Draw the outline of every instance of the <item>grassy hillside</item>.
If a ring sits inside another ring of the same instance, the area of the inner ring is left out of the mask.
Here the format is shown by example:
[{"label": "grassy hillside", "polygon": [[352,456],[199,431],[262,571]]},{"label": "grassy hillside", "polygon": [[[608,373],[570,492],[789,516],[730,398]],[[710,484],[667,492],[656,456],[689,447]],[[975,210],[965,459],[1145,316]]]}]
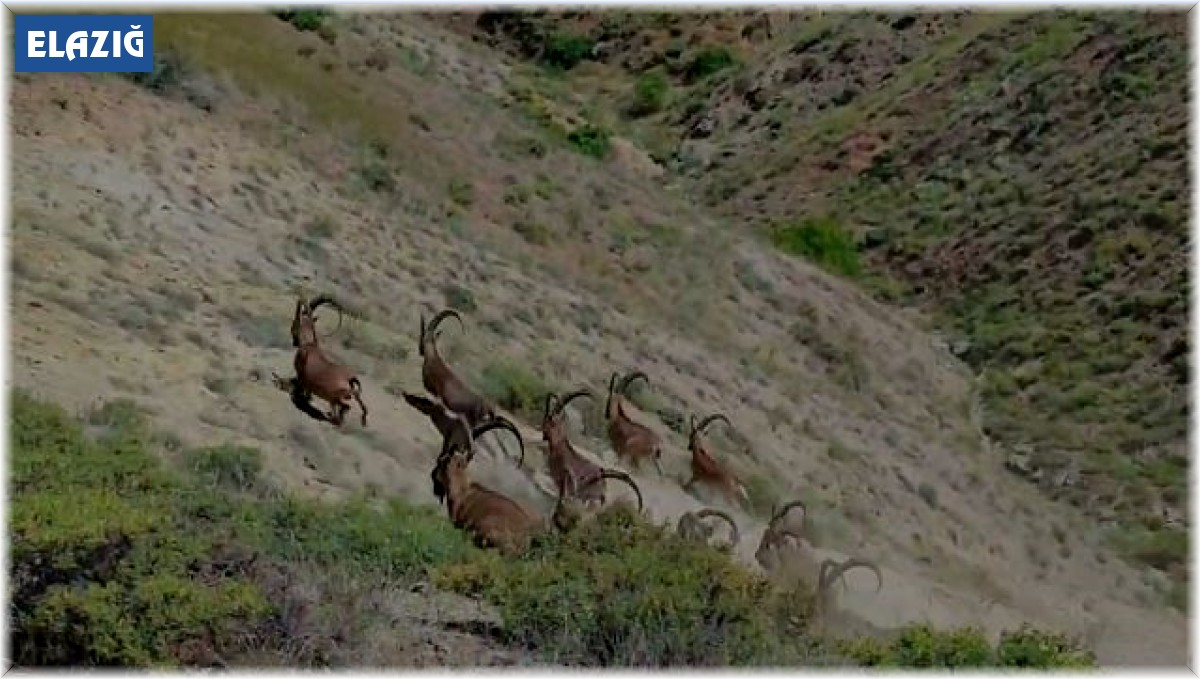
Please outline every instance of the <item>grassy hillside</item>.
[{"label": "grassy hillside", "polygon": [[[522,560],[510,563],[476,549],[437,512],[363,498],[331,505],[290,497],[263,477],[260,451],[232,446],[175,451],[182,468],[165,467],[151,452],[171,439],[149,429],[143,414],[128,401],[109,401],[76,421],[59,408],[19,392],[12,394],[12,652],[17,665],[334,667],[545,664],[620,666],[851,664],[915,666],[1092,666],[1094,659],[1062,638],[1022,628],[992,647],[974,630],[942,633],[915,626],[888,640],[824,640],[809,631],[812,607],[803,594],[773,590],[711,548],[689,545],[628,515],[613,515],[604,522],[547,542]],[[493,611],[432,587],[430,583],[482,597]]]},{"label": "grassy hillside", "polygon": [[[653,606],[696,612],[692,578],[759,576],[753,553],[772,505],[799,497],[807,503],[814,548],[831,559],[860,556],[879,562],[886,584],[877,592],[868,573],[853,572],[820,636],[905,635],[921,623],[939,631],[975,627],[990,644],[1025,623],[1077,638],[1105,664],[1182,664],[1186,659],[1185,581],[1115,557],[1113,533],[1178,563],[1179,535],[1105,524],[1004,471],[1008,459],[984,432],[996,407],[980,408],[975,372],[929,331],[937,317],[871,296],[897,281],[843,234],[836,215],[768,235],[698,199],[693,180],[656,164],[657,144],[679,130],[664,120],[710,100],[751,64],[791,58],[792,38],[845,18],[829,14],[770,24],[771,39],[744,38],[758,52],[708,50],[688,42],[687,17],[614,14],[602,31],[627,18],[654,43],[682,38],[686,49],[661,66],[669,82],[645,80],[636,116],[592,95],[608,85],[636,95],[627,72],[587,61],[582,41],[565,34],[527,54],[465,36],[476,24],[466,16],[324,14],[309,10],[286,14],[157,14],[155,71],[146,75],[22,74],[13,78],[12,331],[14,386],[75,413],[92,413],[104,400],[135,404],[159,435],[147,450],[173,473],[193,467],[185,451],[218,447],[219,465],[255,467],[269,489],[226,490],[249,515],[223,525],[262,560],[322,557],[361,540],[363,555],[329,568],[364,569],[357,562],[410,564],[386,577],[405,582],[382,615],[410,622],[416,636],[396,639],[422,662],[538,663],[509,642],[543,643],[550,631],[509,626],[502,640],[476,633],[545,605],[508,597],[515,584],[488,580],[473,552],[430,552],[443,527],[392,540],[390,519],[365,535],[353,526],[374,506],[417,528],[437,516],[427,476],[439,442],[429,422],[398,396],[420,388],[417,321],[450,304],[462,312],[465,326],[445,325],[441,348],[464,380],[496,399],[533,445],[520,471],[487,439],[471,474],[539,510],[553,497],[535,425],[545,393],[586,386],[602,396],[611,372],[641,368],[651,379],[633,395],[632,414],[663,436],[663,471],[632,471],[646,498],[647,521],[665,526],[699,507],[728,508],[745,537],[721,567],[695,552]],[[287,329],[297,292],[330,292],[351,305],[356,317],[323,343],[361,375],[371,423],[337,430],[302,416],[265,377],[289,371],[294,356]],[[659,660],[759,663],[800,653],[804,662],[865,657],[835,648],[774,647],[769,603],[746,587],[726,609],[734,618],[754,607],[742,630],[763,654],[693,647],[712,630],[698,622],[654,651]],[[683,490],[689,474],[685,421],[714,412],[726,413],[734,426],[712,429],[712,448],[749,488],[749,506],[735,507],[703,489]],[[307,517],[343,516],[345,531],[328,543],[280,518],[304,546],[290,547],[262,523],[282,500]],[[623,469],[604,435],[601,400],[572,409],[570,436],[582,455]],[[1000,19],[962,14],[918,29],[896,49],[921,51],[950,35],[975,36]],[[211,616],[255,626],[269,613],[251,591]],[[621,587],[619,579],[591,589],[562,576],[583,611]],[[445,588],[490,598],[496,616],[474,619]],[[171,643],[135,630],[137,658],[165,658]],[[621,29],[604,47],[633,60],[643,41]],[[747,16],[705,23],[714,34],[739,36]],[[602,657],[640,663],[647,640]],[[540,554],[578,564],[570,539]],[[427,625],[453,610],[462,636]],[[512,578],[560,577],[525,563]],[[579,638],[605,638],[621,620],[608,620]],[[280,577],[315,588],[318,572]],[[164,490],[138,507],[163,512]],[[618,552],[630,568],[642,568],[640,553]],[[322,662],[339,662],[344,632]],[[639,549],[666,549],[650,534]]]},{"label": "grassy hillside", "polygon": [[1131,558],[1186,579],[1188,203],[1186,156],[1187,44],[1183,12],[873,13],[782,14],[758,12],[694,14],[548,12],[535,15],[489,13],[446,20],[451,25],[534,63],[529,78],[556,105],[639,141],[671,176],[710,209],[785,251],[855,280],[881,299],[928,309],[947,346],[979,374],[985,427],[1014,471],[1099,521],[1124,526],[1114,537]]}]

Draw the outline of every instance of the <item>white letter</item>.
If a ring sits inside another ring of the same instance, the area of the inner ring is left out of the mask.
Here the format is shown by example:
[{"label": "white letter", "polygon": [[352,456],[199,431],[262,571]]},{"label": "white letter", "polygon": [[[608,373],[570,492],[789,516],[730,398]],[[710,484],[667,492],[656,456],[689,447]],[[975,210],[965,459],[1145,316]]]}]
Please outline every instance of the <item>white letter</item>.
[{"label": "white letter", "polygon": [[104,41],[109,32],[100,30],[95,30],[90,33],[95,41],[93,45],[90,57],[93,58],[105,58],[109,56],[108,51],[102,48],[104,44]]},{"label": "white letter", "polygon": [[44,39],[45,31],[28,31],[28,45],[27,56],[31,58],[41,58],[46,56],[45,50],[41,48],[45,41]]},{"label": "white letter", "polygon": [[48,31],[49,47],[49,56],[52,58],[60,58],[66,55],[66,52],[57,48],[57,31]]},{"label": "white letter", "polygon": [[135,30],[126,33],[124,37],[124,43],[125,51],[131,56],[138,58],[143,57],[143,34],[140,29],[140,25],[131,25],[130,27]]},{"label": "white letter", "polygon": [[111,31],[113,45],[112,54],[113,58],[119,58],[121,55],[121,31]]},{"label": "white letter", "polygon": [[75,31],[68,38],[66,46],[66,54],[69,61],[73,61],[76,56],[77,51],[81,58],[86,58],[88,53],[87,48],[87,43],[88,33],[85,31]]}]

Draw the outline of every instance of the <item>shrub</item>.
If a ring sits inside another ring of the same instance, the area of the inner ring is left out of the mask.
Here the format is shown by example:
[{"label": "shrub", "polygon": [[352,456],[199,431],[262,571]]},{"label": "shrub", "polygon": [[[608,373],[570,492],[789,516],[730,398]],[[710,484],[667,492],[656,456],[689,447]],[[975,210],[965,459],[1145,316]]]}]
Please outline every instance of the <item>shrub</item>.
[{"label": "shrub", "polygon": [[913,625],[904,628],[890,640],[859,639],[840,643],[839,650],[866,666],[932,668],[990,667],[1082,668],[1095,667],[1095,656],[1073,644],[1061,635],[1040,632],[1024,626],[1017,630],[1003,633],[997,646],[993,648],[979,630],[971,628],[942,632],[925,625]]},{"label": "shrub", "polygon": [[481,595],[500,610],[506,641],[538,647],[552,653],[554,662],[592,666],[707,666],[796,664],[814,651],[783,628],[784,613],[806,619],[808,601],[784,611],[794,601],[773,596],[770,587],[712,548],[679,540],[670,530],[643,522],[630,511],[616,510],[566,535],[550,535],[521,559],[507,562],[489,554],[469,563],[436,569],[434,584],[466,594]]},{"label": "shrub", "polygon": [[282,20],[289,22],[299,31],[316,31],[321,28],[325,20],[330,14],[329,10],[311,9],[305,9],[296,11],[278,11],[274,14]]},{"label": "shrub", "polygon": [[574,67],[584,60],[590,57],[595,42],[585,36],[566,33],[556,33],[549,36],[546,41],[541,60],[550,67],[568,70]]},{"label": "shrub", "polygon": [[[88,440],[78,424],[61,409],[12,392],[11,614],[13,659],[21,665],[163,666],[246,662],[312,665],[354,661],[364,650],[343,637],[342,620],[373,615],[390,625],[386,612],[366,604],[383,587],[421,576],[435,561],[462,561],[474,550],[463,535],[430,509],[417,509],[397,503],[378,508],[359,498],[332,507],[319,502],[222,492],[224,487],[242,488],[253,483],[262,465],[259,452],[231,446],[194,450],[184,456],[192,477],[171,474],[145,448],[147,428],[141,415],[126,402],[111,402],[88,415],[89,421],[109,428],[101,441]],[[353,587],[313,589],[314,583],[349,582]],[[391,662],[404,662],[399,649]]]},{"label": "shrub", "polygon": [[697,81],[734,65],[736,61],[732,54],[725,47],[710,47],[702,50],[692,58],[685,70],[685,76],[689,82]]},{"label": "shrub", "polygon": [[662,109],[666,102],[669,89],[669,82],[664,74],[659,71],[651,71],[641,75],[634,84],[633,99],[628,109],[629,115],[636,117],[646,116],[657,112]]},{"label": "shrub", "polygon": [[807,219],[797,224],[777,225],[770,230],[769,237],[774,246],[787,254],[805,257],[832,272],[849,277],[858,277],[862,272],[862,266],[853,237],[834,221],[827,218],[821,219]]},{"label": "shrub", "polygon": [[611,149],[611,142],[609,133],[604,129],[591,125],[585,125],[571,131],[568,135],[568,142],[577,152],[599,159],[605,158]]},{"label": "shrub", "polygon": [[522,366],[508,361],[498,361],[485,367],[481,376],[482,381],[481,388],[483,394],[494,401],[501,407],[527,417],[540,417],[544,397],[550,390],[541,378]]}]

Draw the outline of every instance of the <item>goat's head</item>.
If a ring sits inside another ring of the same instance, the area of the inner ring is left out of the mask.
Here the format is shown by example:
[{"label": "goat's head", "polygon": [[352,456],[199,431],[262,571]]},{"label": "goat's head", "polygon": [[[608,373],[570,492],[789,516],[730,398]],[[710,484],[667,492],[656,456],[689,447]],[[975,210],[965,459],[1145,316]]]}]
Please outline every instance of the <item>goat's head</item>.
[{"label": "goat's head", "polygon": [[469,484],[469,478],[467,474],[467,468],[473,456],[470,451],[456,448],[439,456],[439,461],[433,472],[434,489],[440,504],[450,499],[453,505],[454,498],[459,497]]},{"label": "goat's head", "polygon": [[544,441],[552,446],[557,445],[566,439],[566,431],[565,426],[566,420],[564,409],[572,401],[578,398],[594,399],[594,395],[587,389],[579,389],[560,399],[553,393],[547,393],[545,401],[541,429]]},{"label": "goat's head", "polygon": [[341,329],[343,318],[343,308],[331,295],[321,294],[308,301],[301,298],[297,299],[293,319],[290,330],[293,346],[297,348],[303,345],[318,344],[318,337],[315,326],[317,319],[315,312],[321,305],[328,304],[338,310],[338,325],[334,333]]},{"label": "goat's head", "polygon": [[[805,539],[804,532],[807,521],[808,513],[805,503],[801,500],[795,500],[785,504],[777,510],[773,508],[763,538],[763,543],[772,546],[780,544],[785,537],[791,537],[800,540]],[[799,525],[794,527],[782,523],[793,510],[799,508],[802,512]]]},{"label": "goat's head", "polygon": [[460,329],[465,332],[465,327],[459,313],[453,309],[447,308],[437,313],[426,325],[423,313],[420,318],[420,332],[418,345],[419,353],[421,357],[438,355],[437,351],[436,342],[441,333],[438,325],[448,317],[452,317],[458,322]]},{"label": "goat's head", "polygon": [[584,512],[577,498],[579,497],[584,489],[605,479],[620,481],[628,485],[634,492],[637,498],[637,514],[641,514],[644,507],[644,499],[640,489],[629,474],[621,471],[610,469],[602,469],[599,474],[583,483],[574,493],[568,494],[568,484],[564,484],[560,487],[556,503],[551,517],[553,525],[560,530],[568,530],[577,525],[583,518]]},{"label": "goat's head", "polygon": [[515,424],[503,416],[495,415],[469,430],[466,419],[452,412],[439,401],[423,396],[404,391],[401,396],[411,407],[428,416],[443,437],[443,455],[453,446],[471,446],[473,451],[473,442],[485,433],[498,429],[507,430],[515,436],[521,449],[517,467],[522,467],[525,450],[523,438]]},{"label": "goat's head", "polygon": [[706,542],[713,534],[715,527],[707,524],[702,520],[709,517],[716,517],[722,519],[730,525],[730,538],[728,543],[721,547],[725,549],[731,549],[737,545],[740,540],[740,533],[735,521],[729,514],[721,510],[707,508],[692,512],[686,512],[680,516],[677,525],[677,533],[685,539]]},{"label": "goat's head", "polygon": [[620,378],[618,372],[613,372],[610,377],[605,406],[605,415],[610,420],[616,417],[618,412],[620,412],[619,403],[614,407],[614,394],[620,398],[626,398],[628,389],[634,381],[641,378],[649,385],[649,380],[646,374],[640,371],[633,371]]},{"label": "goat's head", "polygon": [[690,430],[688,440],[688,450],[694,452],[697,448],[700,436],[712,422],[719,420],[725,423],[728,427],[732,427],[732,425],[726,416],[720,413],[714,413],[704,418],[697,424],[694,414],[690,416],[689,423]]}]

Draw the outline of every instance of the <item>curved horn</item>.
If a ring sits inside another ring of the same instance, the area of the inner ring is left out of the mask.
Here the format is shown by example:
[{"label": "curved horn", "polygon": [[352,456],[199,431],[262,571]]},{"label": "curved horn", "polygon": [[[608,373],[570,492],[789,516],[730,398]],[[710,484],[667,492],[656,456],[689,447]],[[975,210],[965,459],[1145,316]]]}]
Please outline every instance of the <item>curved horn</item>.
[{"label": "curved horn", "polygon": [[574,399],[584,397],[591,399],[595,396],[586,388],[584,389],[580,389],[570,393],[560,399],[553,411],[554,416],[562,413],[565,407]]},{"label": "curved horn", "polygon": [[639,488],[630,475],[624,472],[606,468],[601,470],[599,474],[584,484],[584,488],[596,483],[603,479],[610,479],[623,482],[630,486],[634,491],[638,500],[638,513],[642,512],[644,505],[643,496]]},{"label": "curved horn", "polygon": [[870,561],[856,557],[852,557],[839,564],[832,559],[826,559],[821,563],[818,581],[818,593],[822,594],[835,582],[851,569],[857,567],[868,569],[876,575],[877,581],[876,592],[880,591],[882,584],[882,576],[878,567]]},{"label": "curved horn", "polygon": [[647,375],[641,371],[632,371],[620,379],[619,393],[624,396],[631,385],[635,381],[639,378],[643,379],[649,386],[649,380]]},{"label": "curved horn", "polygon": [[493,419],[478,426],[472,432],[472,439],[477,439],[485,433],[498,429],[503,429],[512,433],[517,439],[520,449],[520,457],[517,464],[518,468],[522,468],[525,451],[524,441],[517,427],[509,420],[497,414]]},{"label": "curved horn", "polygon": [[697,423],[693,414],[691,417],[690,425],[691,431],[689,435],[689,448],[693,448],[697,437],[704,432],[707,427],[713,422],[719,420],[724,422],[728,427],[732,428],[732,425],[726,416],[720,413],[713,413],[702,419]]},{"label": "curved horn", "polygon": [[696,512],[697,518],[703,518],[713,516],[723,519],[731,526],[731,536],[729,546],[731,548],[737,545],[740,540],[740,532],[733,518],[726,512],[717,509],[705,508]]},{"label": "curved horn", "polygon": [[[781,507],[777,511],[773,510],[768,525],[768,530],[774,530],[776,523],[783,519],[792,509],[799,508],[804,512],[801,526],[803,527],[807,521],[808,512],[806,504],[801,500],[795,500],[785,504]],[[796,537],[801,537],[789,531],[788,533]]]},{"label": "curved horn", "polygon": [[723,422],[730,428],[733,426],[729,420],[724,414],[718,413],[714,413],[701,420],[695,427],[697,433],[703,433],[709,424],[715,421],[719,420]]},{"label": "curved horn", "polygon": [[615,371],[611,373],[610,377],[605,405],[605,413],[606,417],[609,417],[614,392],[619,376]]},{"label": "curved horn", "polygon": [[434,334],[440,323],[448,317],[453,317],[459,323],[461,332],[465,332],[465,326],[458,312],[450,307],[437,313],[428,323],[425,327],[426,334]]},{"label": "curved horn", "polygon": [[339,332],[342,326],[343,320],[344,310],[341,304],[331,295],[322,293],[316,296],[308,302],[308,308],[310,315],[316,311],[321,306],[327,304],[332,305],[338,312],[338,324],[334,331],[324,337],[331,337]]}]

